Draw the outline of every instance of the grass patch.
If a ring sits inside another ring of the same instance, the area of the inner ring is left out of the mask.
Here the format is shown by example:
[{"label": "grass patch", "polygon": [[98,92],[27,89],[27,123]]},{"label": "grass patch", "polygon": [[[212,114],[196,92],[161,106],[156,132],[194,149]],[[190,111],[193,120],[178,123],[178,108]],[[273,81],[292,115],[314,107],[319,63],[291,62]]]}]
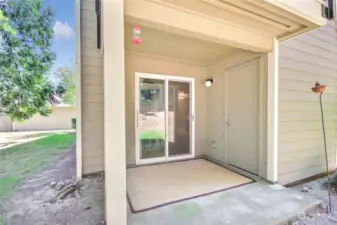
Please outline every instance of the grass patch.
[{"label": "grass patch", "polygon": [[0,197],[10,195],[13,189],[18,182],[28,175],[30,175],[40,171],[45,165],[51,162],[55,159],[55,156],[69,149],[69,147],[73,145],[75,141],[75,134],[54,134],[37,140],[8,148],[0,151],[1,159],[1,167],[4,171],[0,171]]},{"label": "grass patch", "polygon": [[141,140],[151,140],[160,139],[164,139],[164,132],[158,131],[143,131],[145,132],[141,132],[140,137]]}]

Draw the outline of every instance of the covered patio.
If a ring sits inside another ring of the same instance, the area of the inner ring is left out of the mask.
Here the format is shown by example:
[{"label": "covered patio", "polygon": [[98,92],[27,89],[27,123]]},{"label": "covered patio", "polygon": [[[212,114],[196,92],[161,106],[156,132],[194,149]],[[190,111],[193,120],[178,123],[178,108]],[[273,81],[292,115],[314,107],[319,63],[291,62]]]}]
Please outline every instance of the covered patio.
[{"label": "covered patio", "polygon": [[[104,159],[107,223],[120,225],[155,224],[161,221],[171,224],[241,224],[237,222],[244,217],[260,225],[289,218],[295,214],[313,207],[317,202],[288,191],[280,186],[266,183],[276,183],[278,179],[277,142],[278,134],[278,42],[318,27],[324,20],[316,14],[321,5],[313,0],[309,8],[300,12],[296,11],[297,5],[287,5],[276,1],[205,1],[138,0],[134,1],[107,1],[102,4],[104,63]],[[132,41],[135,35],[134,28],[141,28],[140,41]],[[211,85],[204,85],[210,80]],[[314,12],[313,18],[309,17]]]},{"label": "covered patio", "polygon": [[127,169],[127,191],[129,207],[132,213],[139,213],[162,207],[191,199],[209,195],[253,183],[256,181],[246,176],[237,173],[204,159],[195,159],[183,161],[136,167]]}]

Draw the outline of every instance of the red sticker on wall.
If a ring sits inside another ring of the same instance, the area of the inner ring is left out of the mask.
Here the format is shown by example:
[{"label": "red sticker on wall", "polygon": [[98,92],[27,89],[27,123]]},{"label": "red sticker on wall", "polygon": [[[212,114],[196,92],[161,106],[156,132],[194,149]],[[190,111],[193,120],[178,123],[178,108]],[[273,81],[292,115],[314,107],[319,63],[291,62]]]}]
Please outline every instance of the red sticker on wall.
[{"label": "red sticker on wall", "polygon": [[140,44],[141,42],[140,36],[141,32],[141,30],[139,26],[135,26],[133,29],[133,37],[132,42],[135,44]]}]

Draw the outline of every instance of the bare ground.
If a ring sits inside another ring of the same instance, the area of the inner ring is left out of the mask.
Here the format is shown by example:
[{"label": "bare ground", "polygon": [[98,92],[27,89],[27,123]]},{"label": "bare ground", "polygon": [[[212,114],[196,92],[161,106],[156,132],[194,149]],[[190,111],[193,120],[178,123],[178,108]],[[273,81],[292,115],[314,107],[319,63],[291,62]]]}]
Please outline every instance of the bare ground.
[{"label": "bare ground", "polygon": [[328,190],[321,185],[327,178],[321,178],[319,179],[291,187],[291,189],[295,190],[316,198],[322,201],[322,205],[311,212],[306,214],[300,215],[298,219],[292,223],[294,225],[337,225],[337,194],[336,190],[332,190],[332,213],[326,213],[326,208],[328,204]]},{"label": "bare ground", "polygon": [[60,191],[51,186],[52,182],[60,184],[64,183],[65,186],[75,181],[76,177],[76,152],[75,147],[73,147],[64,154],[53,164],[44,169],[42,173],[27,178],[21,182],[16,186],[12,195],[6,199],[0,199],[0,215],[5,221],[5,225],[88,225],[93,225],[104,224],[104,179],[102,174],[84,179],[84,185],[79,191],[79,197],[73,193],[63,200],[59,200],[55,203],[50,203],[50,200]]}]

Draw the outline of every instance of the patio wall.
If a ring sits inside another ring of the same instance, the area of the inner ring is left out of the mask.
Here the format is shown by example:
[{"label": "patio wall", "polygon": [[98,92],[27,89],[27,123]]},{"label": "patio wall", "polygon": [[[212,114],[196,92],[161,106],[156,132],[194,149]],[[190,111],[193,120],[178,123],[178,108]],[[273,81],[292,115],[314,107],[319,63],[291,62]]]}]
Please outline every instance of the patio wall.
[{"label": "patio wall", "polygon": [[319,101],[319,96],[313,93],[310,88],[318,81],[323,84],[327,85],[326,93],[323,96],[327,142],[329,155],[330,169],[334,169],[336,164],[337,94],[337,25],[336,21],[331,21],[328,25],[287,41],[281,43],[280,47],[279,88],[279,183],[285,184],[300,180],[326,171],[322,128]]},{"label": "patio wall", "polygon": [[207,97],[206,88],[204,85],[204,81],[206,77],[206,67],[200,66],[196,64],[179,62],[172,59],[165,59],[129,53],[130,54],[126,54],[126,86],[125,90],[126,98],[126,144],[127,152],[126,156],[127,160],[127,164],[135,164],[135,91],[135,72],[140,72],[176,76],[190,77],[195,78],[195,134],[195,145],[196,155],[202,155],[207,147],[207,108],[205,107],[207,104]]}]

